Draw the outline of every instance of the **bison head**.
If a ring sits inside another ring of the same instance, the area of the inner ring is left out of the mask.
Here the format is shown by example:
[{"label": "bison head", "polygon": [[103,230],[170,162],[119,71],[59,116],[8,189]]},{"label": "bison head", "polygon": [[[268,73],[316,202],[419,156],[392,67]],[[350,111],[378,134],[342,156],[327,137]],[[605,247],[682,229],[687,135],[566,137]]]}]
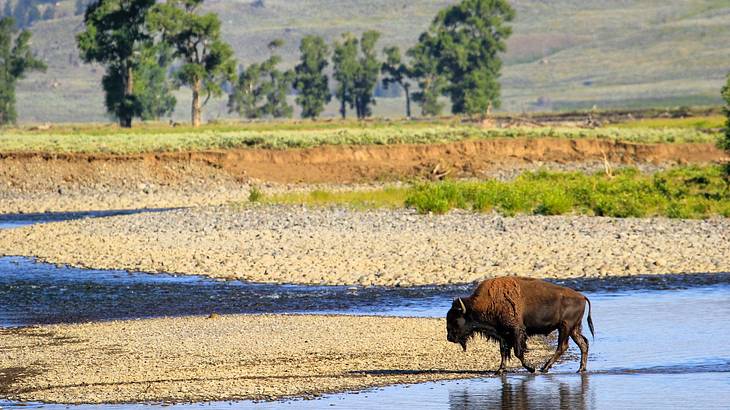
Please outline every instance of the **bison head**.
[{"label": "bison head", "polygon": [[467,307],[463,298],[457,298],[453,303],[451,309],[448,311],[446,320],[447,328],[447,341],[454,343],[459,343],[465,352],[466,349],[467,340],[471,337],[472,331],[467,314]]}]

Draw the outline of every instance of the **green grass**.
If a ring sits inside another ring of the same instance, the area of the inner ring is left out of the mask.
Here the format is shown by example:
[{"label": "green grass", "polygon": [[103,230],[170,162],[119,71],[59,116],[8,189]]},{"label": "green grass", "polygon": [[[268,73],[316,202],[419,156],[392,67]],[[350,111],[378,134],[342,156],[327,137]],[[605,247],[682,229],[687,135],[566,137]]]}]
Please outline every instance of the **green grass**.
[{"label": "green grass", "polygon": [[262,196],[254,202],[265,204],[297,205],[318,206],[339,206],[362,210],[366,209],[381,208],[394,209],[404,207],[407,198],[410,192],[410,188],[392,187],[385,188],[371,191],[349,191],[335,192],[320,190],[305,192],[286,193]]},{"label": "green grass", "polygon": [[216,124],[196,130],[165,127],[153,125],[125,130],[112,127],[67,127],[50,131],[7,130],[0,134],[0,152],[90,153],[131,154],[135,153],[216,150],[247,148],[281,149],[314,147],[325,145],[370,145],[447,143],[456,141],[501,138],[536,138],[603,139],[642,143],[716,143],[720,136],[719,132],[706,132],[692,128],[623,128],[611,127],[594,129],[545,127],[533,128],[486,129],[475,126],[452,123],[408,122],[338,123],[305,123],[283,122],[251,125]]},{"label": "green grass", "polygon": [[618,128],[629,128],[634,129],[638,128],[661,129],[670,129],[687,128],[699,130],[715,130],[725,127],[726,117],[719,115],[712,116],[680,118],[649,118],[623,122],[613,125]]},{"label": "green grass", "polygon": [[491,180],[474,182],[466,181],[425,182],[402,188],[389,188],[372,191],[338,192],[315,191],[302,193],[290,193],[267,196],[257,199],[258,203],[318,206],[340,206],[361,209],[410,207],[421,213],[441,214],[456,208],[480,212],[496,212],[509,216],[520,214],[549,215],[574,214],[626,218],[662,216],[672,218],[695,219],[716,216],[730,217],[730,185],[723,175],[720,166],[701,167],[680,167],[650,175],[641,173],[631,168],[621,170],[615,175],[537,171],[525,173],[510,183]]}]

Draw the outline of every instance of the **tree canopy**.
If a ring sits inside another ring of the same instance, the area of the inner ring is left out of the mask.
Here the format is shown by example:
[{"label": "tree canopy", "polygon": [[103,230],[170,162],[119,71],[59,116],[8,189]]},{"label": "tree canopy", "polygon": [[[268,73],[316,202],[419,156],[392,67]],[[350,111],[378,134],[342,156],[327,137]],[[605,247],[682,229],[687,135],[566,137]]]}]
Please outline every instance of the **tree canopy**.
[{"label": "tree canopy", "polygon": [[439,101],[439,97],[443,94],[448,82],[447,78],[439,72],[439,62],[434,56],[430,49],[433,47],[433,39],[428,33],[424,33],[420,38],[419,43],[408,51],[408,56],[412,59],[411,73],[411,77],[417,81],[419,87],[418,91],[414,93],[413,98],[420,106],[422,115],[427,116],[436,116],[441,114],[444,107],[444,103]]},{"label": "tree canopy", "polygon": [[328,78],[324,70],[327,69],[330,50],[322,37],[312,35],[308,35],[303,38],[300,44],[300,62],[295,68],[295,72],[294,87],[298,93],[296,101],[302,108],[301,116],[304,118],[316,118],[321,114],[324,109],[325,105],[331,101],[332,96],[329,89],[329,83]]},{"label": "tree canopy", "polygon": [[403,89],[406,97],[406,117],[411,119],[411,98],[409,78],[413,76],[411,68],[403,61],[399,47],[392,46],[384,49],[385,59],[381,70],[385,76],[383,80],[383,84],[386,89],[392,84],[397,84]]},{"label": "tree canopy", "polygon": [[376,45],[381,35],[379,32],[371,30],[363,33],[360,43],[360,48],[361,54],[355,75],[354,88],[354,97],[356,113],[359,119],[363,119],[372,115],[372,107],[375,103],[373,92],[377,83],[381,68],[381,63],[377,57]]},{"label": "tree canopy", "polygon": [[343,118],[346,118],[347,106],[356,110],[357,117],[361,119],[371,115],[371,107],[374,103],[373,92],[378,80],[381,64],[377,58],[376,44],[380,37],[380,33],[376,31],[366,31],[359,40],[350,33],[345,33],[340,41],[335,43],[333,59],[334,77],[339,83],[335,94],[340,102],[340,112]]},{"label": "tree canopy", "polygon": [[[216,13],[198,14],[198,10],[204,0],[168,0],[163,3],[157,4],[152,10],[149,17],[149,26],[152,31],[160,32],[162,39],[173,47],[175,57],[181,59],[182,65],[175,73],[179,85],[189,86],[193,93],[191,113],[192,125],[196,127],[200,125],[202,120],[202,110],[211,96],[220,96],[223,92],[222,83],[233,82],[235,78],[236,64],[232,49],[221,37],[221,22]],[[206,94],[205,100],[201,100],[202,93]]]},{"label": "tree canopy", "polygon": [[438,72],[450,81],[444,91],[451,97],[452,111],[457,114],[479,115],[483,116],[500,105],[500,85],[498,81],[502,64],[499,54],[505,51],[507,38],[511,35],[511,27],[507,24],[513,20],[515,13],[506,0],[463,0],[457,4],[447,7],[438,13],[428,32],[420,37],[424,48],[437,62]]},{"label": "tree canopy", "polygon": [[121,127],[131,127],[133,118],[142,115],[143,107],[134,92],[134,71],[140,63],[141,49],[151,46],[152,38],[146,29],[146,18],[151,7],[155,4],[155,0],[99,0],[90,4],[84,14],[85,30],[77,35],[77,42],[81,57],[86,63],[97,62],[106,66],[106,73],[102,80],[107,110],[118,119]]},{"label": "tree canopy", "polygon": [[13,17],[0,18],[0,126],[16,122],[17,116],[15,105],[16,100],[15,91],[17,80],[24,78],[29,71],[46,71],[45,63],[35,57],[30,48],[31,33],[25,29],[16,35],[17,31]]},{"label": "tree canopy", "polygon": [[344,33],[340,41],[335,42],[334,48],[333,61],[334,77],[338,84],[335,94],[340,103],[340,114],[342,118],[346,118],[347,114],[347,106],[353,107],[355,102],[355,81],[358,69],[358,49],[359,41],[355,36],[350,33]]},{"label": "tree canopy", "polygon": [[262,118],[268,116],[275,118],[291,118],[294,109],[289,105],[286,99],[295,74],[292,70],[281,71],[277,68],[282,58],[273,52],[284,44],[281,40],[274,40],[269,45],[272,55],[262,63],[255,63],[241,69],[236,83],[229,97],[228,107],[230,112],[235,112],[248,118]]}]

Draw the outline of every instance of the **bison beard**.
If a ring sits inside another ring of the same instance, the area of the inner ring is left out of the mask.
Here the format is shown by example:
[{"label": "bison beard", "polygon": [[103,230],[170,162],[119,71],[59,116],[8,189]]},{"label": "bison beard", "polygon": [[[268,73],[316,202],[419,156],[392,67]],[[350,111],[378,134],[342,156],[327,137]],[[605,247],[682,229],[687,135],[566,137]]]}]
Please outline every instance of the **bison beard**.
[{"label": "bison beard", "polygon": [[507,277],[483,281],[470,297],[456,299],[447,315],[447,340],[460,344],[465,352],[468,340],[478,335],[499,343],[502,361],[497,373],[503,372],[513,349],[515,355],[527,370],[534,372],[534,368],[525,363],[524,356],[527,349],[527,337],[539,334],[547,335],[555,330],[559,331],[557,351],[540,370],[546,373],[568,347],[568,337],[572,338],[581,350],[581,363],[579,372],[585,371],[588,352],[588,341],[582,334],[582,321],[586,302],[589,306],[588,323],[592,335],[594,332],[589,300],[581,294],[573,290],[535,279]]}]

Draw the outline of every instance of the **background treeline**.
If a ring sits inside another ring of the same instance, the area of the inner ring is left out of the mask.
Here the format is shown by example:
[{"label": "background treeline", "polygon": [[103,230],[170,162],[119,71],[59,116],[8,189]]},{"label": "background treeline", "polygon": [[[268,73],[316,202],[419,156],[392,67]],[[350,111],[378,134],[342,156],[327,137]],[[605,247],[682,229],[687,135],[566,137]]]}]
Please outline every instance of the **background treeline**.
[{"label": "background treeline", "polygon": [[280,69],[282,59],[276,52],[284,44],[279,39],[269,43],[270,57],[264,61],[237,67],[231,47],[221,37],[221,23],[218,14],[199,12],[203,0],[99,0],[88,4],[84,14],[85,30],[78,34],[77,42],[83,61],[103,64],[107,71],[102,81],[107,109],[123,127],[130,127],[134,118],[155,119],[172,113],[176,102],[171,92],[184,85],[192,90],[191,120],[194,126],[201,124],[203,108],[211,97],[228,94],[228,111],[249,118],[289,118],[294,111],[286,96],[295,95],[303,118],[317,118],[334,96],[338,101],[343,119],[352,111],[360,119],[371,116],[375,91],[381,84],[383,90],[399,87],[406,95],[405,115],[411,117],[411,92],[423,115],[439,115],[444,107],[438,97],[449,96],[453,113],[483,116],[499,105],[501,63],[499,54],[505,51],[505,41],[512,32],[508,24],[514,17],[514,12],[506,0],[465,0],[441,10],[415,45],[404,53],[397,47],[380,48],[381,33],[367,30],[360,36],[346,32],[331,45],[319,36],[305,36],[300,43],[299,62],[294,69]]},{"label": "background treeline", "polygon": [[[46,20],[52,20],[56,18],[65,16],[66,11],[59,8],[59,2],[56,0],[5,0],[0,2],[0,18],[5,17],[13,17],[18,28],[23,29],[31,27],[35,22]],[[93,0],[75,0],[74,7],[74,15],[79,15],[83,14],[87,7]]]}]

